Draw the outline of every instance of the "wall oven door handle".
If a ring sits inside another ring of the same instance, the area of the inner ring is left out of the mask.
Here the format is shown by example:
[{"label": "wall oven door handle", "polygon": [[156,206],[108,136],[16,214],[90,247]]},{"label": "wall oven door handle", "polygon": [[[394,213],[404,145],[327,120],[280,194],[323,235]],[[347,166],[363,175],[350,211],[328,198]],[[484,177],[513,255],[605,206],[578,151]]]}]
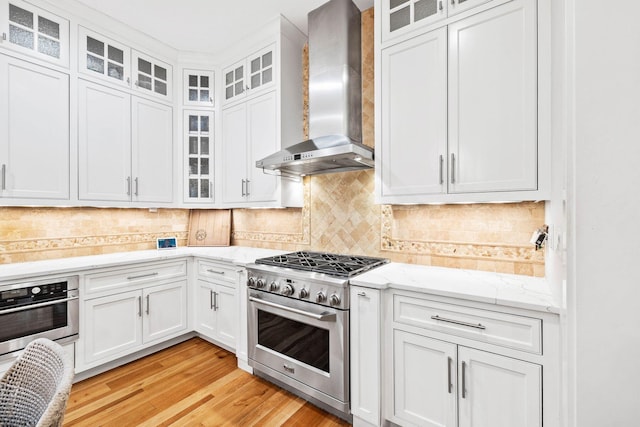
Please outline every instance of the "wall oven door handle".
[{"label": "wall oven door handle", "polygon": [[0,315],[18,312],[57,304],[66,303],[73,300],[77,300],[79,297],[77,296],[61,299],[40,303],[21,306],[19,307],[2,310],[0,310]]},{"label": "wall oven door handle", "polygon": [[336,319],[336,313],[323,313],[319,314],[313,313],[282,305],[250,296],[249,299],[252,303],[253,302],[271,307],[280,309],[308,317],[312,318],[319,321],[332,321]]}]

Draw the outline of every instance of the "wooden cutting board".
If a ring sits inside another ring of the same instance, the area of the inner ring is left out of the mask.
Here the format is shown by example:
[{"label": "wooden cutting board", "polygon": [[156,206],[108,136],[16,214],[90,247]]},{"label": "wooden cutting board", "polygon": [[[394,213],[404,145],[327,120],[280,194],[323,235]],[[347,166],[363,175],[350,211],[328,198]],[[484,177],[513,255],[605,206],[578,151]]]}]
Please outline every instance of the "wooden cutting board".
[{"label": "wooden cutting board", "polygon": [[188,246],[230,246],[231,217],[231,210],[191,210],[190,215],[188,242]]}]

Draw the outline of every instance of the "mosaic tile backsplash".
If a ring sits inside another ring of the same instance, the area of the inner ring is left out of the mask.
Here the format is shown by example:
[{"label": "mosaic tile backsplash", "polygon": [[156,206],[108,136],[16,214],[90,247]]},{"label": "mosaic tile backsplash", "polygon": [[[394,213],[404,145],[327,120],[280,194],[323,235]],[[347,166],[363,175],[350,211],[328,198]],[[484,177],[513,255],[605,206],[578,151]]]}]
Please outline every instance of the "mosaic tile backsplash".
[{"label": "mosaic tile backsplash", "polygon": [[[545,216],[544,203],[395,206],[374,204],[374,172],[370,170],[308,177],[304,178],[304,207],[293,209],[233,209],[232,244],[286,250],[314,250],[384,257],[400,262],[540,276],[544,276],[544,252],[535,250],[529,241],[532,232],[543,224]],[[181,246],[186,244],[189,220],[189,209],[158,209],[157,213],[144,209],[52,208],[30,208],[0,207],[0,263],[8,263],[155,248],[155,238],[165,236],[176,236]],[[362,14],[363,64],[363,143],[374,146],[373,8]],[[307,124],[307,116],[300,119]]]}]

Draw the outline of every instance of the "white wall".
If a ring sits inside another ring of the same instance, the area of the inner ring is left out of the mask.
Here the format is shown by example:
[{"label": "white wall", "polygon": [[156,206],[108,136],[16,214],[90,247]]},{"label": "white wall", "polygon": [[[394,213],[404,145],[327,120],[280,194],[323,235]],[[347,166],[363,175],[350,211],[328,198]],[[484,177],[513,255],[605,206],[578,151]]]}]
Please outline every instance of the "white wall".
[{"label": "white wall", "polygon": [[640,426],[640,23],[640,3],[630,0],[611,2],[591,0],[566,0],[570,19],[568,29],[574,25],[575,57],[569,52],[569,62],[574,67],[572,100],[576,103],[568,109],[573,116],[573,136],[569,148],[569,202],[568,315],[570,331],[569,340],[569,407],[570,425],[579,427]]}]

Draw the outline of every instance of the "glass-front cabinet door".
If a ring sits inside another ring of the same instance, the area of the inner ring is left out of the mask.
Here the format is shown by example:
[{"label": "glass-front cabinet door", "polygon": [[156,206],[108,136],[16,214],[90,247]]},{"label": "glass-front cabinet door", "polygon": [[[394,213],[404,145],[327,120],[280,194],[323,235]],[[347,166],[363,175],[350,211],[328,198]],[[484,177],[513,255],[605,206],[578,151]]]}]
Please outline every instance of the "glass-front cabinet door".
[{"label": "glass-front cabinet door", "polygon": [[66,67],[69,65],[69,21],[47,11],[20,0],[0,0],[0,47],[6,48]]},{"label": "glass-front cabinet door", "polygon": [[223,73],[224,99],[225,103],[245,97],[246,88],[247,89],[245,73],[245,59],[239,62],[224,68]]},{"label": "glass-front cabinet door", "polygon": [[143,92],[148,93],[167,100],[171,100],[172,96],[172,66],[156,59],[134,50],[132,54],[132,64],[134,68],[134,84],[137,89]]},{"label": "glass-front cabinet door", "polygon": [[111,82],[127,86],[130,86],[130,49],[127,47],[83,27],[79,27],[79,71],[87,74],[91,76],[104,78]]},{"label": "glass-front cabinet door", "polygon": [[261,89],[265,89],[274,83],[274,59],[275,45],[272,45],[252,55],[248,58],[249,76],[249,88],[253,91],[259,88]]},{"label": "glass-front cabinet door", "polygon": [[215,97],[214,94],[214,73],[210,71],[194,70],[185,69],[183,79],[183,104],[193,106],[213,106]]},{"label": "glass-front cabinet door", "polygon": [[214,169],[213,158],[213,135],[214,113],[205,111],[185,111],[184,116],[184,132],[186,167],[186,192],[185,202],[212,202],[214,197],[213,184]]},{"label": "glass-front cabinet door", "polygon": [[383,33],[383,39],[385,40],[419,26],[427,25],[446,18],[447,14],[447,5],[450,0],[382,0],[383,8],[383,17],[382,21]]}]

